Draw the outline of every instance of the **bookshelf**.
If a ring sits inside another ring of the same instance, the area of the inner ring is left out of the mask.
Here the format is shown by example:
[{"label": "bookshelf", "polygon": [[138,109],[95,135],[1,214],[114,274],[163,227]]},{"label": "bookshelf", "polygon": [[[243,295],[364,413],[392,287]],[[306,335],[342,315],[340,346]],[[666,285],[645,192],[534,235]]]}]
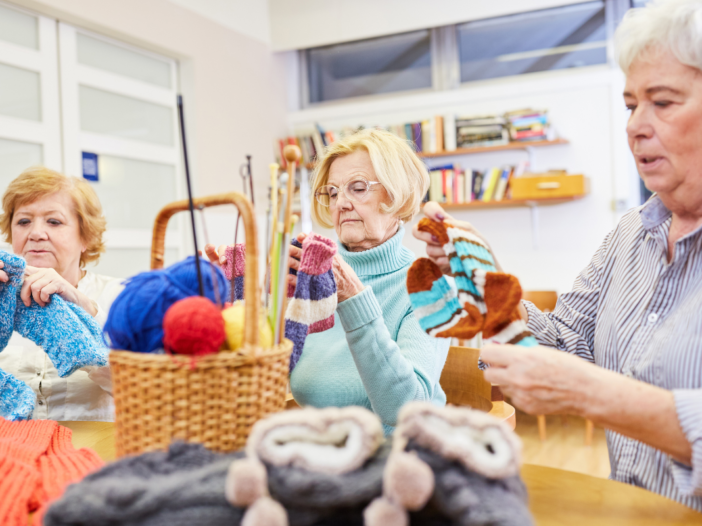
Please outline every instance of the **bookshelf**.
[{"label": "bookshelf", "polygon": [[427,153],[419,152],[417,155],[421,158],[432,158],[472,154],[514,150],[523,150],[528,152],[531,148],[540,147],[569,144],[568,140],[559,138],[554,140],[519,142],[511,142],[507,144],[501,145],[467,148],[463,148],[450,151],[444,151],[433,153]]},{"label": "bookshelf", "polygon": [[561,204],[578,200],[583,198],[588,194],[583,194],[575,196],[551,198],[515,199],[505,199],[498,201],[473,201],[466,203],[438,203],[446,210],[457,210],[480,209],[519,207],[530,207],[554,205]]}]

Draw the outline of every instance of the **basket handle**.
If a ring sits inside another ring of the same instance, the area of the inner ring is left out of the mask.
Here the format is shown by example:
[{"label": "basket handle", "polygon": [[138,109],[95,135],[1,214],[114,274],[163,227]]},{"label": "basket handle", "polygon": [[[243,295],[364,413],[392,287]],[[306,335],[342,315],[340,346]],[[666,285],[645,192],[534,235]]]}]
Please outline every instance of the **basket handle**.
[{"label": "basket handle", "polygon": [[[255,299],[259,298],[257,231],[252,204],[243,194],[236,192],[232,192],[193,199],[194,208],[232,204],[236,206],[243,220],[246,243],[244,293],[251,300],[245,302],[245,325],[243,342],[254,347],[259,347],[259,324],[260,320],[259,311],[259,302]],[[151,252],[151,270],[162,269],[164,265],[165,237],[168,222],[175,213],[189,210],[189,200],[183,200],[170,203],[163,207],[158,214],[154,223]]]}]

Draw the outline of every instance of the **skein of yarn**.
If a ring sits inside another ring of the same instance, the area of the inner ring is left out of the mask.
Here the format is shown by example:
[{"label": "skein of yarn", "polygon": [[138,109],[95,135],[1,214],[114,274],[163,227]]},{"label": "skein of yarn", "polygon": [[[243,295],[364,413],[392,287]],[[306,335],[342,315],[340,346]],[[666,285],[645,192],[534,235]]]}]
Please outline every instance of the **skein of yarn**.
[{"label": "skein of yarn", "polygon": [[[126,281],[125,288],[112,304],[104,330],[106,337],[111,348],[139,352],[152,352],[163,347],[163,320],[167,309],[177,301],[190,296],[198,296],[198,285],[195,258],[191,256],[186,259],[165,269],[140,273]],[[205,296],[215,303],[225,301],[229,296],[229,283],[221,270],[215,266],[216,283],[213,282],[213,265],[201,257],[200,264]],[[215,284],[219,296],[215,295]]]},{"label": "skein of yarn", "polygon": [[173,304],[166,312],[163,322],[164,335],[163,342],[166,350],[177,354],[185,354],[195,356],[200,356],[218,352],[225,339],[224,320],[219,309],[207,298],[196,296],[180,300]]}]

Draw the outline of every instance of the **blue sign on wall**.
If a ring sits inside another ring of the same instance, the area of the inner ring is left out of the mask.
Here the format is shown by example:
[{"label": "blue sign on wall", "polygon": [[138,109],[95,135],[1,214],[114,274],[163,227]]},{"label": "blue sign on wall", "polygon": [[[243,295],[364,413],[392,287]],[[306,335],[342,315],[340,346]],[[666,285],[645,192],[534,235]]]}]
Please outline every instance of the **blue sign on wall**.
[{"label": "blue sign on wall", "polygon": [[98,155],[94,153],[82,152],[82,165],[83,177],[88,180],[93,181],[99,181],[98,164]]}]

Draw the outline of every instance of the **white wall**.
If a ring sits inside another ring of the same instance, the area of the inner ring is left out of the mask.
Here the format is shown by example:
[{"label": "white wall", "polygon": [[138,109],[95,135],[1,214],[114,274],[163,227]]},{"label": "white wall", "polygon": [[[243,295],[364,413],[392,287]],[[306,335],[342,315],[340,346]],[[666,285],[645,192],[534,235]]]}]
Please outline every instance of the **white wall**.
[{"label": "white wall", "polygon": [[306,48],[452,24],[522,12],[582,2],[581,0],[403,0],[269,0],[272,48],[277,51]]},{"label": "white wall", "polygon": [[[291,130],[305,130],[314,121],[333,130],[346,125],[383,125],[415,121],[435,115],[452,113],[465,114],[492,114],[526,107],[547,108],[559,134],[571,142],[567,145],[535,149],[533,171],[565,168],[571,173],[583,173],[591,180],[591,194],[581,201],[538,208],[539,227],[536,231],[538,248],[534,246],[531,211],[527,208],[512,208],[451,211],[457,219],[471,222],[488,238],[505,270],[518,276],[525,290],[555,289],[560,293],[569,290],[577,274],[587,264],[608,231],[613,228],[619,215],[612,208],[613,199],[625,199],[629,207],[637,204],[632,179],[627,170],[628,151],[622,117],[624,111],[620,89],[620,74],[606,65],[575,70],[553,72],[475,83],[458,90],[370,99],[298,111],[290,114]],[[461,166],[482,169],[497,165],[510,164],[524,158],[525,153],[516,151],[434,159],[434,163],[460,162]],[[409,224],[405,244],[419,256],[423,256],[423,246],[411,237]]]},{"label": "white wall", "polygon": [[270,45],[270,32],[269,9],[268,0],[169,0],[179,5],[246,36],[259,40]]}]

